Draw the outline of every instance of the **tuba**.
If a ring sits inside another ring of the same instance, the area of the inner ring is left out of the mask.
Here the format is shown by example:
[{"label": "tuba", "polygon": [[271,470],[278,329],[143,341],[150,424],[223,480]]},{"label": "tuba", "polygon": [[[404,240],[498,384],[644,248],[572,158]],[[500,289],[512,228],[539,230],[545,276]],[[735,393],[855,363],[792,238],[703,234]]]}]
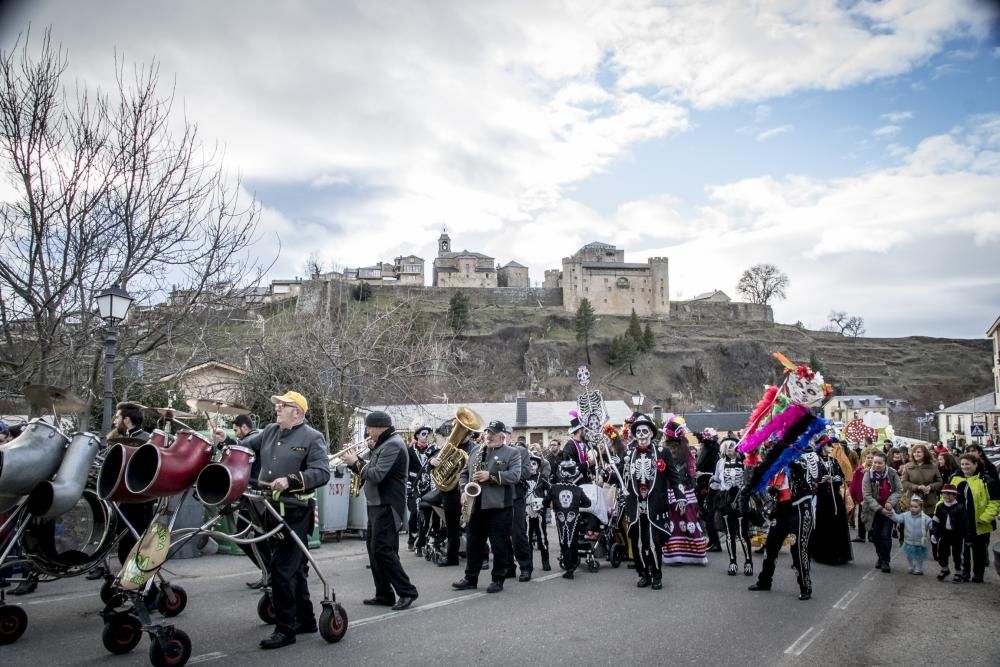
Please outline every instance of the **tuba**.
[{"label": "tuba", "polygon": [[459,444],[472,432],[477,432],[481,431],[485,423],[482,417],[471,409],[463,406],[457,409],[452,429],[444,445],[437,456],[441,461],[440,465],[432,470],[431,475],[438,489],[443,492],[448,492],[456,488],[461,470],[468,463],[468,454],[459,448]]}]

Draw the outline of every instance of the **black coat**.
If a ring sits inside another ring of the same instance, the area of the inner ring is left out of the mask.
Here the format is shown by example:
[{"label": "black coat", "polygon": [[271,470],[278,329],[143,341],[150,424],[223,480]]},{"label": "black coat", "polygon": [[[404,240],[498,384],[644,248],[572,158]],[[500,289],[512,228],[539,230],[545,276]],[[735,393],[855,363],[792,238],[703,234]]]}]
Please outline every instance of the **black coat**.
[{"label": "black coat", "polygon": [[641,499],[646,499],[646,509],[650,522],[662,532],[670,534],[670,525],[668,489],[672,489],[676,499],[685,499],[669,450],[661,445],[651,445],[645,452],[633,444],[624,460],[622,476],[626,486],[627,495],[624,500],[624,515],[629,526],[636,523],[642,511]]}]

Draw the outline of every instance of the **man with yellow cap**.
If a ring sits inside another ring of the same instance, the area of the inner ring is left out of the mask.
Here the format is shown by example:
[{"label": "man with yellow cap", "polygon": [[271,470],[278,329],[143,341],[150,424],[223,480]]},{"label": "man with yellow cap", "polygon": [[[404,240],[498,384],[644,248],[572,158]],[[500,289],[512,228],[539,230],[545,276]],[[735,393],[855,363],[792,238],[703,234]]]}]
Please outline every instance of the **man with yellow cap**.
[{"label": "man with yellow cap", "polygon": [[[315,499],[313,490],[326,485],[330,477],[327,444],[322,434],[305,423],[308,403],[303,395],[292,390],[282,395],[270,397],[276,412],[276,422],[241,441],[240,445],[255,451],[260,463],[258,485],[272,490],[288,525],[304,543],[313,529]],[[294,643],[296,634],[317,632],[316,620],[308,589],[305,556],[291,538],[274,541],[269,567],[276,624],[272,636],[260,642],[261,649],[275,649]]]}]

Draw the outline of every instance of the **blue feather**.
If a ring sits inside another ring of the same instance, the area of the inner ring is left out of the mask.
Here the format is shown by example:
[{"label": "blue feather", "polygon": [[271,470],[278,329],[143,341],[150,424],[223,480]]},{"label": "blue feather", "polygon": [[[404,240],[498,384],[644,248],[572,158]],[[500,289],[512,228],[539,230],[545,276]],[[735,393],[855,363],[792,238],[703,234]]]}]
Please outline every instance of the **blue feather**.
[{"label": "blue feather", "polygon": [[787,468],[789,464],[796,460],[809,450],[812,439],[824,432],[829,423],[826,419],[815,417],[799,438],[792,444],[784,449],[774,463],[770,465],[760,478],[754,490],[757,493],[764,493],[768,483],[774,476]]}]

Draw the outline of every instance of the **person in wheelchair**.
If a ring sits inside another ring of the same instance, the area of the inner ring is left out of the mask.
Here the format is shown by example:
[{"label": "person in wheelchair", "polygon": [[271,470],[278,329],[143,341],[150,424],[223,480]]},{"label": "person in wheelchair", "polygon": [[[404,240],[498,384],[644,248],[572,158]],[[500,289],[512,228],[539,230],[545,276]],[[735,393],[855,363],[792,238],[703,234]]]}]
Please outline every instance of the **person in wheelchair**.
[{"label": "person in wheelchair", "polygon": [[555,516],[560,549],[560,560],[564,570],[563,578],[572,579],[579,562],[579,557],[577,545],[582,523],[580,508],[590,507],[591,501],[578,484],[582,477],[577,462],[568,458],[560,463],[556,476],[556,482],[551,485],[549,497]]}]

